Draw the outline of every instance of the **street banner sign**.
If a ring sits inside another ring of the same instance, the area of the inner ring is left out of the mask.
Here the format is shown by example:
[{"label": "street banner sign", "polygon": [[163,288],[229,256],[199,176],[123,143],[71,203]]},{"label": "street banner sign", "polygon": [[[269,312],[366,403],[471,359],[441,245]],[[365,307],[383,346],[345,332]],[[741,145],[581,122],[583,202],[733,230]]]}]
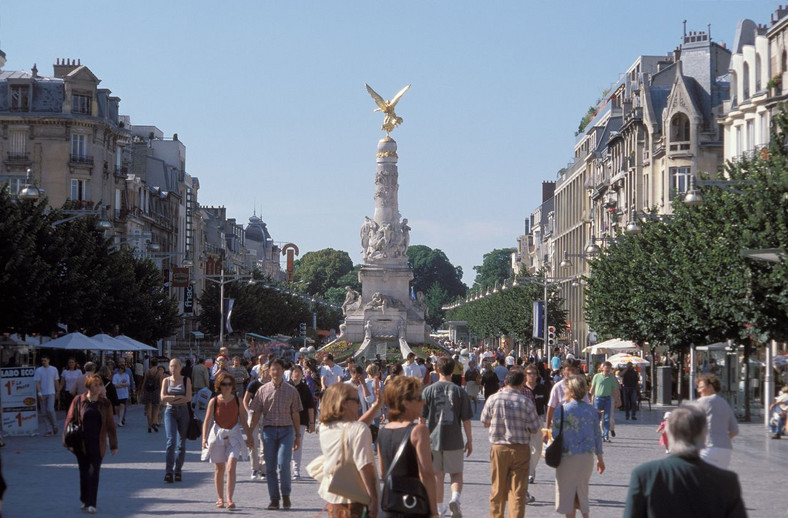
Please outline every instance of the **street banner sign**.
[{"label": "street banner sign", "polygon": [[35,372],[35,367],[11,367],[0,369],[0,381],[2,385],[2,395],[0,399],[2,403],[2,430],[7,435],[34,435],[38,430]]}]

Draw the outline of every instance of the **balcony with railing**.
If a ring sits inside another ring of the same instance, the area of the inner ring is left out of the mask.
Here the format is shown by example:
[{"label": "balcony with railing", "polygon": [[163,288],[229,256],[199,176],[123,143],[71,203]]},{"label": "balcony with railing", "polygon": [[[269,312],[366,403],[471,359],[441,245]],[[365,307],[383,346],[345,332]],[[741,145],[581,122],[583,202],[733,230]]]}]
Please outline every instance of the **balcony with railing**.
[{"label": "balcony with railing", "polygon": [[11,164],[23,165],[32,163],[28,152],[7,152],[6,163]]},{"label": "balcony with railing", "polygon": [[70,156],[70,164],[80,166],[88,166],[92,167],[94,164],[94,160],[93,156],[90,156],[82,154],[73,154],[73,152]]}]

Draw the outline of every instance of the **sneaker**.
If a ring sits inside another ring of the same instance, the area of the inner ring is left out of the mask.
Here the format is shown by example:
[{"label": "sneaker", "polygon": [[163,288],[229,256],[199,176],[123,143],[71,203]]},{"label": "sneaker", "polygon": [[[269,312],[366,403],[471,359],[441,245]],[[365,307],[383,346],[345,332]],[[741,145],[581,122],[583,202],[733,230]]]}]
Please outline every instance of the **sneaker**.
[{"label": "sneaker", "polygon": [[611,436],[615,438],[616,437],[616,433],[615,430],[611,430],[610,433]]},{"label": "sneaker", "polygon": [[164,482],[168,483],[172,483],[174,482],[174,478],[172,473],[167,473],[164,478]]},{"label": "sneaker", "polygon": [[449,502],[449,509],[451,518],[462,518],[461,505],[459,500],[454,500]]},{"label": "sneaker", "polygon": [[534,475],[530,475],[528,478],[528,482],[531,484],[535,482],[535,477]]},{"label": "sneaker", "polygon": [[92,506],[88,506],[90,507],[87,507],[87,512],[90,514],[96,514],[97,510],[96,507]]},{"label": "sneaker", "polygon": [[121,422],[117,424],[118,427],[122,427],[125,425],[123,424],[125,423]]},{"label": "sneaker", "polygon": [[48,431],[42,436],[46,437],[50,437],[55,435],[55,433],[51,431]]},{"label": "sneaker", "polygon": [[294,470],[292,476],[292,480],[300,480],[301,477],[300,472],[299,470]]},{"label": "sneaker", "polygon": [[259,479],[259,475],[258,471],[254,470],[253,470],[251,474],[250,479],[254,481]]},{"label": "sneaker", "polygon": [[182,480],[182,473],[180,472],[176,472],[174,475],[174,481],[177,482],[181,482]]},{"label": "sneaker", "polygon": [[526,504],[530,504],[535,502],[535,497],[529,494],[531,493],[527,492],[526,497]]}]

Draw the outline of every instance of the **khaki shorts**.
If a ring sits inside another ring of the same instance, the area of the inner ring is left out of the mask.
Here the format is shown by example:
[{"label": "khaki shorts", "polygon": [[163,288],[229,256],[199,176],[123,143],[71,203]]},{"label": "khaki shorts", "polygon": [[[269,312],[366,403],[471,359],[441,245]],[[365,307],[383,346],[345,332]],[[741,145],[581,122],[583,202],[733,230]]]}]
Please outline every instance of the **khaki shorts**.
[{"label": "khaki shorts", "polygon": [[433,464],[433,468],[435,472],[440,472],[452,474],[461,473],[463,472],[464,459],[464,450],[458,450],[438,451],[432,450]]}]

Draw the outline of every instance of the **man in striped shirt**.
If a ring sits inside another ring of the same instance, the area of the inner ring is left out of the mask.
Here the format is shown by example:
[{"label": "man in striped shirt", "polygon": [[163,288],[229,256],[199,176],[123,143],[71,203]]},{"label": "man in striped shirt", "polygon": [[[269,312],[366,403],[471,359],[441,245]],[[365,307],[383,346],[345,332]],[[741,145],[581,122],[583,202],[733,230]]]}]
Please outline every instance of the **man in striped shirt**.
[{"label": "man in striped shirt", "polygon": [[[296,387],[284,382],[284,363],[280,358],[270,362],[269,373],[272,380],[258,389],[250,406],[254,416],[249,428],[254,431],[261,419],[263,425],[262,438],[266,470],[266,478],[270,499],[269,510],[279,509],[280,495],[283,501],[283,509],[290,509],[291,477],[290,468],[292,457],[292,451],[301,447],[300,424],[300,413],[303,409],[300,397]],[[278,467],[281,478],[281,491],[277,471]]]},{"label": "man in striped shirt", "polygon": [[491,396],[485,403],[481,416],[481,424],[489,430],[491,474],[490,516],[503,518],[507,499],[514,504],[508,516],[523,517],[525,512],[530,456],[530,444],[531,434],[540,433],[540,423],[534,403],[521,392],[525,377],[522,370],[514,369],[507,374],[504,388]]}]

